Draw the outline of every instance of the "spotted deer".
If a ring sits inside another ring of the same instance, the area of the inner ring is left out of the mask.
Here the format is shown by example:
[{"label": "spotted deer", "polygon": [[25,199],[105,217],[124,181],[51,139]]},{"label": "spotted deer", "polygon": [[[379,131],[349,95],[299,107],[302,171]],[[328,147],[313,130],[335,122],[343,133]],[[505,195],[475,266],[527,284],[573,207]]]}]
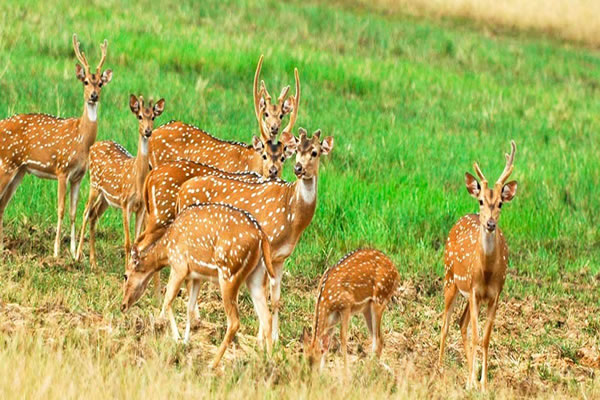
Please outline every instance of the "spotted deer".
[{"label": "spotted deer", "polygon": [[373,353],[379,358],[383,347],[383,339],[381,333],[381,325],[383,313],[398,285],[399,279],[399,273],[391,260],[381,251],[369,249],[360,249],[349,253],[324,273],[320,283],[315,312],[314,323],[311,336],[305,327],[303,334],[303,342],[304,354],[310,365],[318,363],[323,368],[325,360],[324,356],[328,349],[332,331],[339,320],[341,324],[340,333],[341,347],[345,366],[347,362],[347,335],[350,319],[353,314],[362,313],[371,336]]},{"label": "spotted deer", "polygon": [[82,117],[76,118],[63,118],[42,114],[18,114],[0,122],[0,250],[3,242],[2,222],[5,209],[26,173],[47,179],[56,179],[58,183],[58,218],[54,248],[54,256],[58,258],[60,250],[61,226],[64,215],[67,184],[70,184],[71,253],[75,254],[75,222],[80,183],[87,169],[87,160],[89,149],[96,139],[97,129],[97,110],[102,88],[112,80],[112,70],[101,71],[106,58],[108,44],[106,39],[101,46],[101,59],[95,71],[91,71],[84,53],[80,51],[80,43],[73,34],[73,45],[76,57],[81,64],[76,64],[76,76],[84,86],[83,96],[84,100]]},{"label": "spotted deer", "polygon": [[[263,155],[255,150],[253,146],[238,142],[221,140],[194,126],[178,121],[172,121],[156,129],[150,142],[150,161],[152,168],[156,168],[162,164],[180,159],[187,159],[215,167],[222,170],[231,172],[252,171],[264,175]],[[289,122],[282,132],[291,133],[297,117],[300,94],[300,83],[297,70],[295,71],[296,87],[296,93],[294,97],[285,99],[288,89],[284,88],[277,104],[272,104],[270,96],[266,95],[266,101],[262,96],[263,90],[258,89],[258,78],[262,63],[262,56],[254,78],[254,108],[261,135],[262,142],[267,146],[268,140],[273,145],[278,144],[275,138],[284,115],[291,113]],[[277,118],[273,117],[273,113],[277,114]]]},{"label": "spotted deer", "polygon": [[89,220],[90,226],[90,236],[89,240],[90,252],[90,265],[96,269],[95,238],[95,229],[97,221],[109,206],[122,209],[126,260],[131,246],[130,233],[130,217],[135,213],[136,218],[135,229],[135,238],[139,235],[144,217],[143,187],[145,179],[149,171],[148,152],[148,142],[152,134],[155,118],[163,113],[165,100],[161,99],[154,104],[152,100],[146,106],[142,97],[131,95],[129,103],[131,111],[138,120],[138,151],[135,158],[119,144],[112,141],[104,141],[98,142],[91,146],[89,158],[90,172],[90,190],[87,204],[85,209],[76,259],[81,260],[86,225]]},{"label": "spotted deer", "polygon": [[271,350],[271,319],[263,286],[263,271],[257,268],[259,261],[263,260],[266,270],[270,277],[274,276],[271,258],[271,251],[268,238],[255,219],[247,212],[225,204],[201,204],[187,208],[181,212],[162,237],[142,251],[133,246],[130,260],[126,270],[124,288],[124,297],[121,309],[124,313],[141,297],[152,275],[168,264],[172,268],[161,316],[168,315],[175,341],[180,339],[171,305],[185,279],[193,281],[187,309],[187,319],[184,342],[189,342],[190,322],[195,308],[201,280],[217,281],[220,287],[223,303],[227,317],[227,332],[211,365],[212,369],[216,367],[240,326],[238,306],[238,295],[241,284],[245,282],[250,292],[268,351]]},{"label": "spotted deer", "polygon": [[[468,301],[460,320],[460,326],[469,372],[467,387],[474,387],[476,380],[476,347],[478,343],[478,316],[481,305],[487,303],[487,321],[484,329],[482,346],[483,354],[483,362],[481,378],[482,390],[487,388],[488,347],[499,298],[505,281],[508,262],[508,250],[503,233],[497,226],[503,204],[511,201],[517,192],[517,181],[506,182],[513,170],[513,164],[516,148],[515,141],[511,141],[511,154],[506,156],[506,165],[500,177],[492,188],[488,188],[488,182],[476,162],[474,168],[481,182],[469,173],[465,174],[466,186],[469,194],[478,200],[480,208],[479,214],[469,214],[461,218],[451,230],[447,240],[444,256],[445,269],[444,290],[444,309],[439,358],[439,364],[442,364],[450,318],[457,293],[460,292]],[[471,325],[471,345],[469,345],[467,334],[469,321]]]},{"label": "spotted deer", "polygon": [[290,183],[284,181],[246,182],[214,176],[193,178],[183,184],[178,195],[177,205],[180,210],[190,205],[205,202],[220,202],[227,203],[251,213],[259,222],[269,239],[273,253],[273,263],[276,278],[271,282],[271,297],[273,312],[273,339],[278,341],[278,316],[280,304],[280,288],[284,261],[290,256],[300,237],[313,218],[316,206],[317,194],[317,180],[320,157],[328,154],[332,151],[334,142],[333,137],[327,137],[320,141],[321,130],[316,131],[311,138],[307,138],[307,132],[301,128],[299,140],[294,137],[297,150],[296,163],[294,170],[297,180]]}]

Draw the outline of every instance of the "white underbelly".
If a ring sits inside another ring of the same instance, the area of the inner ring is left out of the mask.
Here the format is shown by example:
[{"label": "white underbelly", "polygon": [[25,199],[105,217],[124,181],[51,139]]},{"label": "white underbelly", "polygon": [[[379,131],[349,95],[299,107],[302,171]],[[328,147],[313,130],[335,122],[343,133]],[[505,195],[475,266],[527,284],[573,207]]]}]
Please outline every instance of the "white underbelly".
[{"label": "white underbelly", "polygon": [[31,174],[40,178],[47,179],[51,179],[55,180],[57,179],[56,175],[53,174],[46,171],[39,170],[34,168],[30,165],[28,165],[26,169],[27,172]]}]

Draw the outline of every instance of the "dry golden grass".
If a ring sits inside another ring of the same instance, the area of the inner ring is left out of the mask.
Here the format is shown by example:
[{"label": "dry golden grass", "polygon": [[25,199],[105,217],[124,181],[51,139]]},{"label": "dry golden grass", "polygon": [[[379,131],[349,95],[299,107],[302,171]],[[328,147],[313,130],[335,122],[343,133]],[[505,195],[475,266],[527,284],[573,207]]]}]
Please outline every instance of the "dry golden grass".
[{"label": "dry golden grass", "polygon": [[596,17],[600,14],[600,1],[596,0],[358,0],[363,6],[376,7],[379,11],[394,12],[440,17],[453,17],[466,18],[489,25],[522,30],[534,30],[567,40],[579,42],[596,47],[600,47],[600,18]]}]

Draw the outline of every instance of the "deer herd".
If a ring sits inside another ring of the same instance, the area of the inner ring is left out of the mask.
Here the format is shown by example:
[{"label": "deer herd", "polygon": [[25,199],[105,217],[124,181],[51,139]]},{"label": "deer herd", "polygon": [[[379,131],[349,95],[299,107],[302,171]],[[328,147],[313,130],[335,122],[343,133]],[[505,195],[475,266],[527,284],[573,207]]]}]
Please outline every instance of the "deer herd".
[{"label": "deer herd", "polygon": [[[279,338],[279,316],[284,265],[312,220],[316,209],[320,158],[333,152],[334,139],[318,130],[311,134],[302,128],[293,133],[300,105],[300,73],[295,69],[295,93],[289,96],[290,86],[284,87],[275,101],[260,78],[263,56],[258,61],[253,83],[253,101],[259,136],[253,136],[251,145],[219,139],[194,126],[178,120],[154,128],[154,120],[165,110],[165,99],[154,102],[131,94],[128,107],[138,120],[138,148],[135,157],[113,140],[96,142],[98,110],[101,91],[112,79],[112,70],[103,70],[108,44],[106,39],[101,46],[101,60],[93,71],[75,35],[72,43],[77,58],[76,77],[83,85],[83,112],[79,118],[61,118],[43,114],[20,114],[0,121],[0,247],[3,243],[2,219],[6,207],[26,173],[58,181],[58,206],[54,256],[59,257],[67,187],[69,183],[70,250],[77,261],[83,258],[86,227],[89,223],[89,263],[96,270],[95,231],[98,220],[109,206],[122,209],[125,257],[122,311],[128,310],[142,295],[153,278],[156,296],[161,295],[159,271],[168,265],[171,271],[160,316],[167,317],[175,340],[181,340],[171,305],[185,281],[188,289],[187,321],[183,341],[189,341],[191,319],[198,316],[197,303],[201,280],[218,283],[227,320],[227,330],[211,366],[216,367],[239,328],[238,294],[242,283],[246,283],[259,321],[258,342],[270,351]],[[457,293],[468,299],[459,323],[469,372],[466,386],[473,387],[476,381],[476,351],[479,344],[478,315],[482,304],[487,304],[487,321],[483,330],[481,386],[486,389],[489,340],[508,265],[508,248],[498,222],[502,206],[516,196],[517,182],[506,182],[513,169],[516,147],[514,141],[503,172],[492,188],[476,162],[473,167],[480,180],[466,172],[466,189],[479,203],[479,213],[463,216],[450,231],[445,247],[444,308],[442,320],[439,365],[443,365],[444,348]],[[345,363],[350,316],[362,312],[372,340],[373,354],[380,356],[383,345],[381,326],[383,313],[399,285],[399,273],[391,259],[378,250],[362,249],[351,252],[324,273],[318,287],[312,332],[303,332],[304,354],[309,363],[324,363],[332,330],[339,320],[341,348]],[[88,168],[90,173],[89,193],[77,246],[75,224],[80,185]],[[286,160],[295,155],[294,182],[286,182],[280,178]],[[130,219],[135,215],[133,243],[130,237]],[[286,116],[289,122],[281,129]]]}]

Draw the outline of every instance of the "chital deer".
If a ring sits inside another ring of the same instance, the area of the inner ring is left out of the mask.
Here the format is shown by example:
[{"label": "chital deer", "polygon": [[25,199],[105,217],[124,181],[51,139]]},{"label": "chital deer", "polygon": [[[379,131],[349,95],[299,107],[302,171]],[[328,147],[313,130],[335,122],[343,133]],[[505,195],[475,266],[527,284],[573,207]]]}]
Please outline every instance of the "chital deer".
[{"label": "chital deer", "polygon": [[[231,172],[252,171],[265,175],[262,155],[251,146],[238,142],[221,140],[194,126],[177,121],[172,121],[156,129],[150,142],[150,162],[153,169],[164,163],[181,159],[187,159],[215,167],[222,170]],[[288,90],[284,88],[277,104],[271,104],[271,98],[267,95],[267,100],[262,100],[262,91],[256,88],[262,62],[262,56],[255,75],[254,90],[254,105],[256,117],[258,121],[262,140],[266,144],[270,139],[272,144],[277,144],[272,132],[278,133],[283,115],[291,112],[289,123],[281,133],[291,133],[297,117],[300,94],[300,83],[297,70],[295,71],[296,83],[296,93],[294,98],[285,99]],[[266,116],[264,122],[262,115]],[[277,114],[275,119],[273,113]]]},{"label": "chital deer", "polygon": [[143,188],[145,179],[149,171],[148,152],[148,142],[152,134],[154,121],[157,116],[161,115],[164,109],[164,98],[153,104],[152,99],[146,107],[143,98],[131,95],[129,105],[132,112],[139,121],[138,126],[138,151],[135,158],[119,144],[112,141],[104,141],[98,142],[91,146],[89,158],[90,178],[90,189],[88,201],[85,210],[76,258],[78,261],[81,257],[86,224],[89,219],[90,227],[90,263],[92,268],[96,268],[95,241],[95,228],[97,222],[109,205],[122,210],[125,241],[126,260],[131,246],[130,235],[130,218],[134,212],[136,216],[135,231],[136,238],[140,233],[144,215]]},{"label": "chital deer", "polygon": [[[466,186],[469,193],[479,201],[480,213],[466,215],[459,220],[451,230],[445,248],[444,310],[439,359],[440,366],[442,364],[450,317],[458,291],[469,300],[460,319],[461,330],[469,372],[467,387],[474,387],[476,380],[475,358],[478,341],[477,321],[481,304],[487,303],[488,307],[486,324],[484,329],[482,346],[483,358],[481,381],[482,388],[486,390],[487,382],[488,347],[499,298],[505,281],[508,262],[508,250],[503,233],[497,226],[503,204],[512,200],[516,193],[517,181],[506,182],[512,172],[516,146],[511,140],[511,154],[506,156],[506,166],[493,188],[489,188],[487,180],[476,162],[473,167],[482,182],[478,182],[469,172],[465,174]],[[469,321],[471,324],[472,342],[469,346],[467,335]]]},{"label": "chital deer", "polygon": [[223,302],[227,318],[227,331],[223,340],[211,365],[212,368],[216,367],[240,325],[238,310],[238,295],[241,284],[245,281],[250,292],[268,350],[271,351],[271,319],[263,286],[264,269],[257,267],[262,258],[268,276],[274,276],[271,260],[271,251],[268,239],[257,222],[249,213],[224,204],[203,204],[190,207],[181,212],[160,239],[141,252],[134,245],[125,276],[124,291],[124,298],[121,309],[124,312],[141,297],[152,275],[168,264],[171,266],[171,274],[161,315],[168,314],[175,341],[180,339],[171,305],[185,279],[191,279],[193,282],[187,309],[187,320],[184,341],[188,343],[190,331],[190,321],[194,311],[201,280],[213,280],[219,283]]},{"label": "chital deer", "polygon": [[70,183],[71,252],[75,255],[75,222],[80,183],[87,169],[87,160],[89,149],[96,139],[97,129],[97,109],[102,87],[112,80],[112,70],[101,71],[106,57],[108,45],[106,39],[101,47],[102,56],[95,72],[91,72],[84,53],[80,51],[77,37],[73,34],[73,45],[75,54],[81,65],[76,64],[76,76],[84,85],[84,102],[82,117],[66,119],[43,114],[22,114],[0,121],[0,249],[3,243],[2,222],[4,211],[26,172],[42,178],[58,180],[58,218],[56,235],[54,245],[54,256],[58,257],[60,249],[61,226],[64,215],[67,184]]},{"label": "chital deer", "polygon": [[192,178],[183,184],[178,196],[178,209],[182,209],[189,205],[205,202],[220,202],[227,203],[250,212],[259,222],[269,238],[273,253],[273,263],[276,277],[271,283],[271,298],[273,310],[273,340],[278,340],[278,315],[280,303],[280,288],[284,262],[291,254],[303,232],[310,223],[315,212],[317,195],[317,179],[320,156],[329,154],[332,150],[334,142],[333,137],[326,137],[321,143],[319,130],[309,139],[304,129],[300,129],[300,139],[295,139],[297,148],[295,172],[298,179],[292,183],[281,181],[271,181],[260,183],[253,183],[217,177]]},{"label": "chital deer", "polygon": [[341,322],[340,334],[341,346],[345,366],[347,362],[347,335],[350,319],[353,314],[362,313],[372,339],[372,348],[375,355],[379,357],[383,347],[383,339],[381,333],[381,324],[383,313],[398,285],[399,275],[392,261],[384,254],[378,250],[364,249],[359,249],[348,254],[325,272],[321,280],[316,305],[312,337],[305,328],[303,332],[303,341],[304,353],[308,360],[310,365],[317,363],[323,368],[325,360],[323,356],[327,352],[332,331],[337,322]]}]

